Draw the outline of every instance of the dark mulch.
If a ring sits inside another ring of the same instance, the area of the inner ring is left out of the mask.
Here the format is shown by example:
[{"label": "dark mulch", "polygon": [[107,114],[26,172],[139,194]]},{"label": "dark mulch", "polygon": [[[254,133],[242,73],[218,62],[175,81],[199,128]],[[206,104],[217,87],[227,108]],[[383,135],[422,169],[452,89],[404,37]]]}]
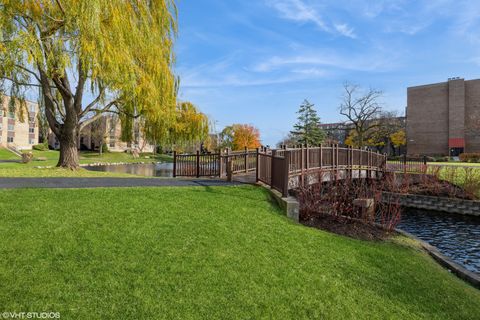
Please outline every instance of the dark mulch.
[{"label": "dark mulch", "polygon": [[439,181],[433,184],[415,183],[409,186],[408,193],[413,194],[429,196],[444,197],[460,199],[469,200],[476,200],[476,196],[457,186],[450,183],[446,181]]},{"label": "dark mulch", "polygon": [[301,223],[307,226],[312,227],[356,239],[374,241],[378,241],[387,239],[396,234],[396,232],[390,232],[375,225],[365,223],[363,221],[351,219],[343,217],[337,217],[326,215],[321,216],[316,216],[305,221],[301,221]]}]

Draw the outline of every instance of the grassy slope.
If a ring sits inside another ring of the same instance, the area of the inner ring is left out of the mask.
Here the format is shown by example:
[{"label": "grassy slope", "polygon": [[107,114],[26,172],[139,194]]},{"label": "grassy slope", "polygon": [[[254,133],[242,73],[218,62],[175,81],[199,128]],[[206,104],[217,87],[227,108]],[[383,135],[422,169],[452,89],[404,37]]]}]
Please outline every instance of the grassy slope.
[{"label": "grassy slope", "polygon": [[[94,172],[81,169],[76,171],[65,170],[56,168],[44,169],[34,168],[39,166],[43,167],[54,166],[58,163],[59,151],[41,151],[33,150],[34,157],[34,161],[27,164],[15,163],[0,163],[0,177],[104,177],[108,176],[121,177],[139,177],[133,175],[104,172]],[[124,153],[105,153],[100,157],[98,153],[86,152],[80,153],[80,163],[84,164],[95,163],[136,162],[171,161],[171,157],[164,155],[159,155],[154,158],[150,155],[146,154],[138,159],[133,158],[130,154]],[[11,152],[0,148],[0,160],[6,160],[8,155],[6,152],[14,156]],[[38,161],[37,158],[45,158],[45,161]],[[20,160],[17,156],[14,160]],[[151,158],[144,158],[148,156]]]},{"label": "grassy slope", "polygon": [[369,243],[346,238],[294,224],[281,215],[276,207],[267,200],[268,194],[260,188],[245,186],[241,187],[189,188],[165,188],[57,190],[35,189],[0,191],[0,303],[2,310],[42,310],[59,311],[64,319],[122,318],[272,318],[387,319],[477,319],[480,312],[480,293],[462,282],[440,267],[424,254],[412,248],[392,243]]},{"label": "grassy slope", "polygon": [[20,158],[20,157],[8,150],[4,148],[0,148],[0,160],[19,160]]}]

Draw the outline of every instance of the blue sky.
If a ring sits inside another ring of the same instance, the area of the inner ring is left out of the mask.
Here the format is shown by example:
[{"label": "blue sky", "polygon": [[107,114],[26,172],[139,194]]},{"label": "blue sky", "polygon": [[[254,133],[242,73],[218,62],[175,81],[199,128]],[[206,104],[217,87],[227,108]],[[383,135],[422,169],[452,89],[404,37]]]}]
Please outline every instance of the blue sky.
[{"label": "blue sky", "polygon": [[215,121],[218,130],[231,123],[250,123],[260,128],[263,143],[273,145],[288,133],[295,121],[299,104],[306,98],[315,104],[323,123],[343,120],[338,113],[343,82],[347,81],[366,87],[372,87],[384,91],[385,109],[403,111],[406,105],[406,88],[410,86],[445,81],[450,77],[459,76],[468,79],[479,78],[480,64],[480,0],[432,0],[428,1],[392,0],[348,0],[344,1],[300,0],[179,0],[179,35],[176,47],[176,71],[181,80],[180,99],[192,101]]}]

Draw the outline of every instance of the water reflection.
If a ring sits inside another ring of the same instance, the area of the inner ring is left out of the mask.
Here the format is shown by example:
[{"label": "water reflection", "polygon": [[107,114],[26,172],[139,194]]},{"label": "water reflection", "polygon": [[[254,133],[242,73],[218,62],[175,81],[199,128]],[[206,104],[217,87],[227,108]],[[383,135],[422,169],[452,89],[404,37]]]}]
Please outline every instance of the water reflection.
[{"label": "water reflection", "polygon": [[413,209],[406,209],[403,215],[399,228],[404,230],[412,234],[434,246],[442,253],[471,271],[480,274],[480,217],[467,216]]},{"label": "water reflection", "polygon": [[85,167],[85,169],[93,171],[109,172],[120,173],[124,173],[144,176],[155,177],[173,177],[173,163],[152,163],[150,164],[136,164],[116,165],[94,166],[89,166]]}]

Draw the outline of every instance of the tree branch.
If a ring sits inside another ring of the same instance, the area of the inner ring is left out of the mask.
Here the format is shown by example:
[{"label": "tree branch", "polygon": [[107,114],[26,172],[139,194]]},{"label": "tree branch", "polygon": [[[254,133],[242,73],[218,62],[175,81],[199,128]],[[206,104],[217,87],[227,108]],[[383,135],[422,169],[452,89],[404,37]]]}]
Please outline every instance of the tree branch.
[{"label": "tree branch", "polygon": [[77,114],[81,114],[82,113],[81,106],[82,108],[82,103],[84,88],[87,76],[84,70],[83,69],[83,64],[81,60],[81,58],[78,62],[78,69],[79,77],[75,95],[74,98],[74,107]]},{"label": "tree branch", "polygon": [[21,86],[26,86],[43,87],[39,84],[35,84],[31,83],[20,82],[17,80],[10,77],[8,77],[4,76],[3,79],[10,81],[15,84]]},{"label": "tree branch", "polygon": [[109,109],[117,105],[118,101],[119,100],[114,100],[107,104],[104,108],[100,109],[94,109],[89,111],[93,111],[97,112],[97,114],[90,118],[80,123],[79,128],[79,132],[85,127],[98,119],[106,112],[109,112]]},{"label": "tree branch", "polygon": [[99,111],[97,110],[93,110],[93,108],[101,99],[104,93],[104,88],[101,88],[98,96],[80,113],[79,118],[83,117],[84,116],[91,111]]}]

